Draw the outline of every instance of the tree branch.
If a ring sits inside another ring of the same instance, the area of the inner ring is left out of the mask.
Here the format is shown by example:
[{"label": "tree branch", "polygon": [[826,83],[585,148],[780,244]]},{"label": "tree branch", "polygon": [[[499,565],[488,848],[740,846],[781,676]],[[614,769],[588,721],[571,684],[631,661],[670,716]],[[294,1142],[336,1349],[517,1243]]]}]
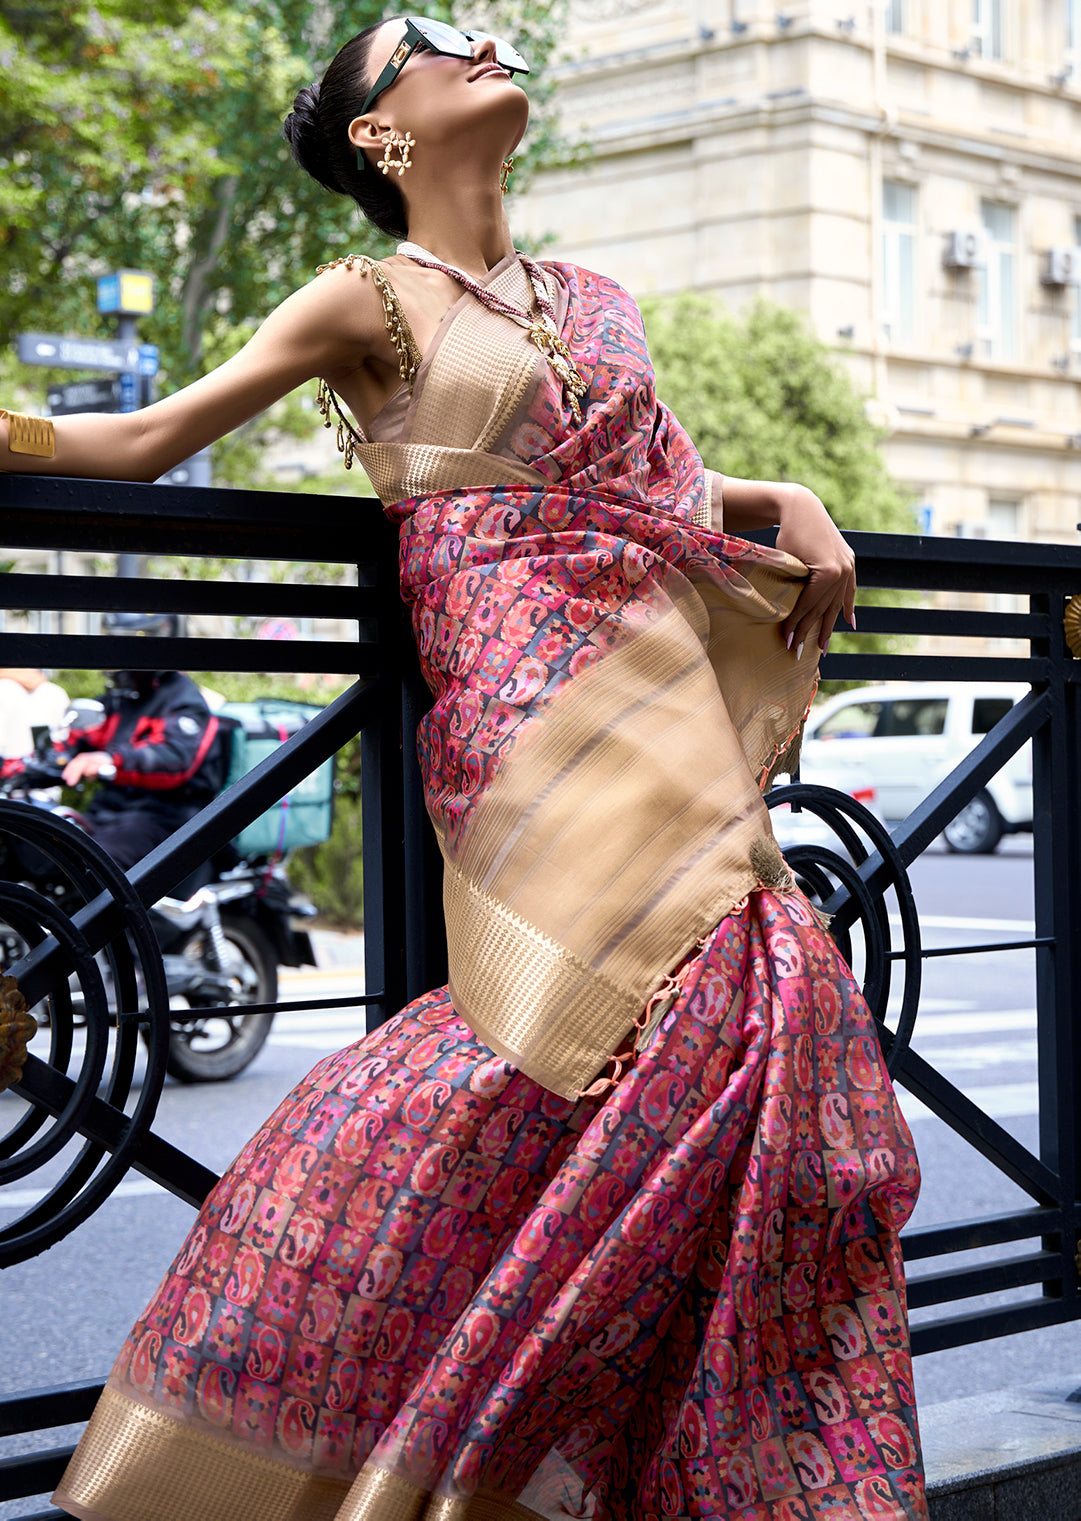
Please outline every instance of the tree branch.
[{"label": "tree branch", "polygon": [[227,239],[239,184],[239,176],[227,175],[216,182],[214,193],[217,209],[204,254],[192,262],[181,297],[184,318],[182,332],[183,340],[194,365],[198,362],[202,343],[203,320],[211,299],[210,290],[210,277],[217,264],[219,255]]}]

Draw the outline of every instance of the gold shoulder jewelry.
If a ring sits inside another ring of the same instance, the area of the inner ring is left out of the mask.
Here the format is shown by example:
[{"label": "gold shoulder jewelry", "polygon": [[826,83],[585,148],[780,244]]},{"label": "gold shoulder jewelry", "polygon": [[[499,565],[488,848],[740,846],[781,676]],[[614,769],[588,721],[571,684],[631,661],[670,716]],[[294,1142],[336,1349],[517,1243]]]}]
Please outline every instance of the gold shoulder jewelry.
[{"label": "gold shoulder jewelry", "polygon": [[[356,266],[371,276],[380,294],[386,328],[396,351],[400,377],[411,393],[422,357],[393,285],[376,261],[365,255],[349,254],[317,267],[317,275],[342,265],[351,270]],[[336,428],[336,441],[346,469],[352,468],[356,446],[366,442],[342,410],[335,392],[325,379],[320,379],[317,388],[317,406],[327,429]]]},{"label": "gold shoulder jewelry", "polygon": [[[416,139],[407,131],[401,135],[396,129],[392,129],[385,140],[383,158],[379,160],[377,166],[385,176],[395,169],[400,179],[412,164],[410,153],[411,148],[416,145]],[[392,158],[392,154],[397,154],[397,158]]]},{"label": "gold shoulder jewelry", "polygon": [[55,429],[51,419],[44,419],[0,409],[0,417],[8,419],[9,428],[8,449],[12,453],[48,458],[53,458],[55,454]]},{"label": "gold shoulder jewelry", "polygon": [[422,357],[393,285],[380,265],[369,256],[349,254],[317,267],[317,275],[342,265],[351,270],[359,265],[363,272],[370,274],[380,294],[386,326],[398,359],[400,377],[411,391]]}]

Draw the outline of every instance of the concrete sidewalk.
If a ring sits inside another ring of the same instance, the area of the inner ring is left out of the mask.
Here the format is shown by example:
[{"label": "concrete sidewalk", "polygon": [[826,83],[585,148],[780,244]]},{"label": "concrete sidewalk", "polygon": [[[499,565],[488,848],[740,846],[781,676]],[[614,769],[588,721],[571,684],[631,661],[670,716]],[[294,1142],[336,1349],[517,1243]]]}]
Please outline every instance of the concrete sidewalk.
[{"label": "concrete sidewalk", "polygon": [[1067,1382],[1004,1390],[923,1407],[919,1413],[926,1468],[931,1521],[1078,1521],[1081,1516],[1081,1405],[1071,1397],[1081,1388],[1081,1372]]}]

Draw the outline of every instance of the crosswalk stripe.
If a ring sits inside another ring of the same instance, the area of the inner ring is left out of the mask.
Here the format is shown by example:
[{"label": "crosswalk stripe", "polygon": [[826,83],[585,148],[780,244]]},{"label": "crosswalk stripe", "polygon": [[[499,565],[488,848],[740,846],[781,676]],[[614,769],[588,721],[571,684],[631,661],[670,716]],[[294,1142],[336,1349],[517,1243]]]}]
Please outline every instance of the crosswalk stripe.
[{"label": "crosswalk stripe", "polygon": [[[49,1188],[42,1187],[36,1188],[25,1187],[19,1188],[9,1186],[0,1189],[0,1210],[31,1208],[49,1193]],[[109,1197],[139,1197],[156,1194],[167,1195],[168,1191],[152,1180],[139,1177],[120,1182]]]},{"label": "crosswalk stripe", "polygon": [[[993,1119],[998,1120],[1038,1114],[1038,1084],[1034,1082],[975,1086],[965,1089],[968,1097]],[[902,1111],[910,1124],[937,1117],[926,1105],[898,1085],[897,1093]]]}]

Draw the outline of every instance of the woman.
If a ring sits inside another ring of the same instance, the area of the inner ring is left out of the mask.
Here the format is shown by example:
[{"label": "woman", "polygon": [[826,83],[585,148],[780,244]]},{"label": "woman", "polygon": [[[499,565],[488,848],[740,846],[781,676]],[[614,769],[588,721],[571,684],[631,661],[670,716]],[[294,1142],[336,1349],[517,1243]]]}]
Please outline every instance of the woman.
[{"label": "woman", "polygon": [[[241,354],[195,385],[133,417],[64,419],[26,468],[150,479],[313,375],[347,458],[360,457],[402,535],[402,585],[436,703],[418,734],[430,813],[444,853],[451,983],[313,1069],[227,1171],[126,1347],[56,1498],[69,1513],[96,1521],[260,1521],[710,1517],[924,1517],[898,1235],[915,1199],[918,1170],[863,1001],[773,844],[760,790],[798,732],[837,613],[853,616],[853,560],[816,497],[799,487],[732,481],[706,471],[677,422],[657,402],[637,309],[613,282],[564,264],[536,265],[515,254],[500,203],[501,170],[527,123],[521,58],[495,40],[412,18],[385,22],[351,40],[285,124],[297,161],[409,242],[388,261],[339,260],[276,310]],[[777,522],[778,551],[724,536]],[[30,424],[15,423],[15,449],[36,444]]]}]

